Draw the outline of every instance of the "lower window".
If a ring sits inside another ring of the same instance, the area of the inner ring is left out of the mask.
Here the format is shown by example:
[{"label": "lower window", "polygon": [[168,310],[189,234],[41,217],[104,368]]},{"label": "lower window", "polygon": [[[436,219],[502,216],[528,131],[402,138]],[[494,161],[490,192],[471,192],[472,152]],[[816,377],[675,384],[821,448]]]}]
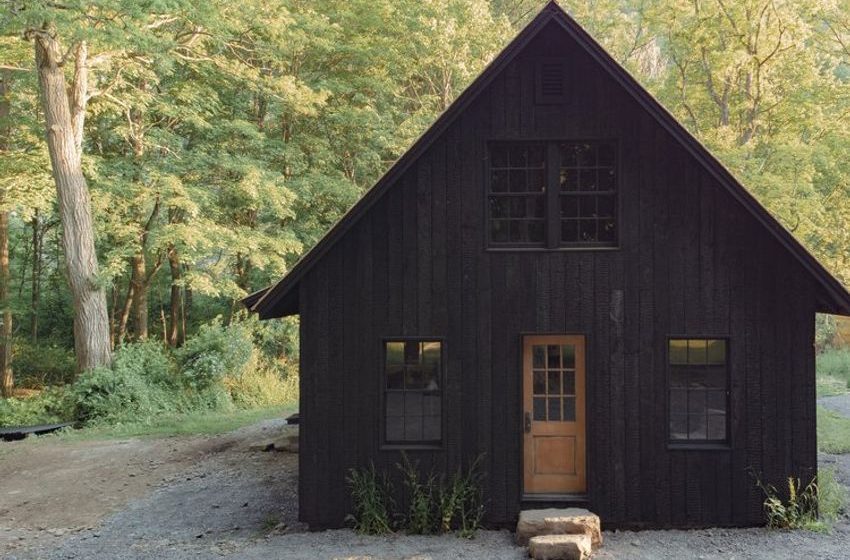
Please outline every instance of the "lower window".
[{"label": "lower window", "polygon": [[727,341],[723,339],[686,338],[672,338],[668,340],[669,394],[669,440],[675,443],[726,443],[728,439],[727,419],[728,397]]},{"label": "lower window", "polygon": [[440,445],[442,438],[442,342],[437,340],[406,339],[385,341],[384,374],[384,440],[385,444],[416,445]]}]

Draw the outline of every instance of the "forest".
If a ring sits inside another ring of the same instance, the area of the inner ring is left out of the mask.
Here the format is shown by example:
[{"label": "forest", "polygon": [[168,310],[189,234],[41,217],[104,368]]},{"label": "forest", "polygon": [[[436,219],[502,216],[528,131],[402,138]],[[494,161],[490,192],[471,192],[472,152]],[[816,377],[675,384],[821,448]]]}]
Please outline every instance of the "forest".
[{"label": "forest", "polygon": [[[95,422],[172,412],[279,404],[297,399],[297,319],[260,323],[243,309],[240,298],[279,279],[413,142],[545,3],[535,0],[0,0],[0,389],[0,425],[65,420]],[[561,5],[737,176],[759,201],[846,285],[850,279],[850,0],[561,0]]]}]

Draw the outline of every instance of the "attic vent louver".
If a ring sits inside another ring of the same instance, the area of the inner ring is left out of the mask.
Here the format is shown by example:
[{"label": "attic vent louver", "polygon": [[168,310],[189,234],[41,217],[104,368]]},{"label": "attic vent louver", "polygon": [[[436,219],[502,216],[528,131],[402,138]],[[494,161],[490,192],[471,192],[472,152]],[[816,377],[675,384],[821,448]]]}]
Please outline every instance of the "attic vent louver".
[{"label": "attic vent louver", "polygon": [[536,103],[541,104],[550,104],[563,103],[566,98],[565,70],[563,61],[558,60],[546,60],[538,62],[536,66]]}]

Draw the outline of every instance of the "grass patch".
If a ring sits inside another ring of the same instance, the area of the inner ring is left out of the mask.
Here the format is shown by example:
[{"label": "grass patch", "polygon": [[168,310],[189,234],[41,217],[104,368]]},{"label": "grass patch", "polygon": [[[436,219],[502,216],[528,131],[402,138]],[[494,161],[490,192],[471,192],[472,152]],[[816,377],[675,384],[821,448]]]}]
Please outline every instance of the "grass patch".
[{"label": "grass patch", "polygon": [[185,435],[212,435],[225,433],[263,420],[283,417],[295,411],[297,407],[289,405],[223,412],[219,411],[205,411],[165,415],[142,422],[121,423],[112,425],[92,426],[77,430],[67,429],[44,437],[56,438],[65,441],[73,441],[107,439],[118,439],[130,437],[165,437]]},{"label": "grass patch", "polygon": [[817,382],[817,390],[819,396],[828,396],[847,393],[850,389],[850,350],[844,349],[829,349],[817,355],[816,360]]},{"label": "grass patch", "polygon": [[819,405],[817,408],[817,434],[819,450],[826,453],[839,454],[850,453],[850,419],[844,417]]},{"label": "grass patch", "polygon": [[819,469],[818,476],[819,522],[827,531],[840,517],[841,513],[845,511],[848,497],[847,489],[837,481],[834,468]]}]

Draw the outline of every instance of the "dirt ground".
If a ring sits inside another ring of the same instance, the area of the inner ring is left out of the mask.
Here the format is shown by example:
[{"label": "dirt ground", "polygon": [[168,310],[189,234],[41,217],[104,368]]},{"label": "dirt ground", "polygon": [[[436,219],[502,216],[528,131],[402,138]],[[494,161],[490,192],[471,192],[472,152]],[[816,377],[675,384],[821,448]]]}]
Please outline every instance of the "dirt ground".
[{"label": "dirt ground", "polygon": [[[283,428],[280,420],[270,420],[225,435],[81,442],[64,442],[54,437],[0,445],[0,558],[11,560],[60,559],[253,559],[440,560],[467,559],[526,559],[526,550],[515,546],[509,531],[482,531],[473,541],[453,537],[415,537],[411,536],[365,537],[346,530],[311,533],[297,522],[297,455],[283,452],[261,452],[256,447],[273,440]],[[844,518],[829,534],[771,531],[764,529],[720,529],[693,531],[605,532],[605,546],[593,556],[599,560],[758,559],[850,559],[850,520]],[[850,455],[821,455],[821,463],[835,466],[842,484],[850,486]]]}]

